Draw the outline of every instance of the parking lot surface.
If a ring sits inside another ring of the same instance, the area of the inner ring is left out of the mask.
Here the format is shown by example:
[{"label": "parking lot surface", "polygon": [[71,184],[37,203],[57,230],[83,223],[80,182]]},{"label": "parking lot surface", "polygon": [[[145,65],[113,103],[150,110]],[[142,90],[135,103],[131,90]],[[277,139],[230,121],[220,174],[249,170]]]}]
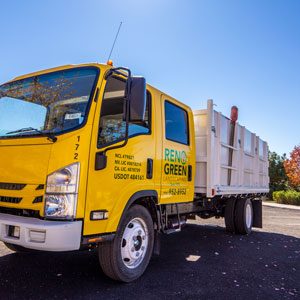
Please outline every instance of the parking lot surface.
[{"label": "parking lot surface", "polygon": [[255,230],[250,236],[231,235],[224,231],[224,221],[214,219],[204,220],[198,219],[187,225],[181,233],[163,236],[162,243],[161,256],[153,258],[145,274],[138,281],[128,284],[117,283],[105,277],[98,264],[97,251],[89,251],[66,253],[48,253],[18,254],[8,250],[0,241],[0,299],[181,299],[300,299],[300,211],[268,207],[264,207],[264,229]]}]

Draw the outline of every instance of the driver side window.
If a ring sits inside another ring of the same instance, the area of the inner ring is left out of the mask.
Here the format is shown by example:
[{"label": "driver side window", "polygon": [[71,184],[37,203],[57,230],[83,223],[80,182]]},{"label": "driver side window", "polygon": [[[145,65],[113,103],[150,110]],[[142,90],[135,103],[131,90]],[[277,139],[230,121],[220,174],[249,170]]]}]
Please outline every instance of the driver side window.
[{"label": "driver side window", "polygon": [[[121,141],[125,138],[126,123],[124,119],[125,107],[125,103],[124,99],[125,95],[125,86],[126,82],[116,78],[112,76],[107,81],[103,99],[102,103],[98,135],[98,148],[112,144]],[[146,134],[150,133],[150,93],[147,92],[147,99],[145,115],[145,121],[143,124],[139,123],[129,123],[129,137],[131,137],[142,134]]]}]

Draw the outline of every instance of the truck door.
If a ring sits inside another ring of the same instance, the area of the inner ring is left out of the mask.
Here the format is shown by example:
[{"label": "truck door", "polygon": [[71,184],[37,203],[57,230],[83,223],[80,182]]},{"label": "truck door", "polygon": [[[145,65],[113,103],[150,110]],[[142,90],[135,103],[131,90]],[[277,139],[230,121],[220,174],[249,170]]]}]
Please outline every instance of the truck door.
[{"label": "truck door", "polygon": [[[149,174],[148,169],[148,160],[155,160],[155,143],[154,134],[152,134],[152,96],[150,92],[147,92],[147,107],[145,115],[146,119],[143,124],[129,123],[129,139],[126,145],[119,148],[115,147],[123,143],[125,135],[124,106],[125,82],[116,77],[109,77],[104,88],[104,95],[102,101],[98,100],[98,106],[96,111],[92,134],[88,178],[84,230],[84,235],[89,235],[106,232],[114,232],[117,228],[119,219],[127,202],[133,194],[139,191],[152,190],[154,189],[155,174]],[[101,170],[95,170],[95,161],[96,153],[108,148],[111,148],[107,153],[107,164],[105,168]],[[91,219],[91,214],[95,211],[99,211],[105,218],[99,221]]]},{"label": "truck door", "polygon": [[194,157],[193,148],[194,143],[192,139],[193,135],[193,127],[188,125],[193,123],[191,115],[189,117],[188,108],[173,100],[169,97],[162,95],[161,98],[162,123],[163,127],[162,160],[161,198],[161,203],[189,202],[193,200],[194,192],[194,182],[193,175],[195,170],[193,170],[194,162]]}]

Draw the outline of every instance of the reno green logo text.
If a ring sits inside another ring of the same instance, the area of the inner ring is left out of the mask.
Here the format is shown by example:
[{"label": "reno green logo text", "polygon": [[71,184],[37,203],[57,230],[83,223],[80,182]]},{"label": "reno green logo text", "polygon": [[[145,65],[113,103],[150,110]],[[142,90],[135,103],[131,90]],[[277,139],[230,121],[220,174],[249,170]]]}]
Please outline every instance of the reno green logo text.
[{"label": "reno green logo text", "polygon": [[166,148],[164,152],[164,162],[165,160],[164,169],[164,173],[167,175],[172,175],[187,176],[187,165],[186,167],[187,160],[187,156],[185,151],[180,151],[172,149],[168,149]]}]

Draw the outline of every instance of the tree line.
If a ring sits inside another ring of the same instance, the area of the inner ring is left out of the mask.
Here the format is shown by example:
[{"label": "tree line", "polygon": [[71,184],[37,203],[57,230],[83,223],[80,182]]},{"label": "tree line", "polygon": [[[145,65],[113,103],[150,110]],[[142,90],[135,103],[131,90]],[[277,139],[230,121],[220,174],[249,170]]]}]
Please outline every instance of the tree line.
[{"label": "tree line", "polygon": [[293,204],[298,204],[298,200],[293,199],[289,201],[285,199],[278,199],[287,196],[294,198],[300,196],[300,145],[294,147],[288,158],[286,154],[280,155],[275,152],[269,152],[269,165],[270,187],[270,191],[269,198],[277,201],[278,202],[293,202]]}]

